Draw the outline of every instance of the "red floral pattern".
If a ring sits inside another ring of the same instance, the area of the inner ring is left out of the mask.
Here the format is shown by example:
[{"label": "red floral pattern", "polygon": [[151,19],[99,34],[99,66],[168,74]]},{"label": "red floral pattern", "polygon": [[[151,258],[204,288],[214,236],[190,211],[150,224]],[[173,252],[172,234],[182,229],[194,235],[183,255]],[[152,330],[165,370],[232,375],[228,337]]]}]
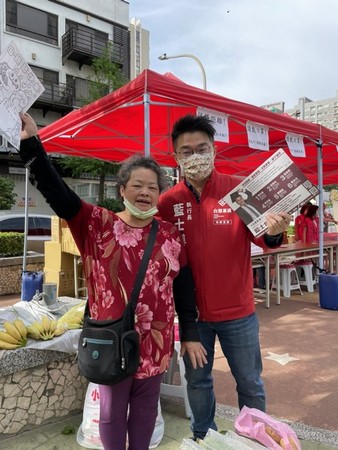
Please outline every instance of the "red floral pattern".
[{"label": "red floral pattern", "polygon": [[[150,230],[150,225],[140,228],[130,227],[115,214],[102,208],[83,202],[81,211],[68,223],[81,254],[87,286],[91,316],[98,320],[119,318],[128,302]],[[175,311],[173,297],[173,281],[179,270],[182,257],[180,236],[175,226],[167,222],[160,221],[156,240],[135,311],[135,327],[140,336],[140,367],[135,377],[144,378],[164,372],[167,368],[173,351],[173,325]]]}]

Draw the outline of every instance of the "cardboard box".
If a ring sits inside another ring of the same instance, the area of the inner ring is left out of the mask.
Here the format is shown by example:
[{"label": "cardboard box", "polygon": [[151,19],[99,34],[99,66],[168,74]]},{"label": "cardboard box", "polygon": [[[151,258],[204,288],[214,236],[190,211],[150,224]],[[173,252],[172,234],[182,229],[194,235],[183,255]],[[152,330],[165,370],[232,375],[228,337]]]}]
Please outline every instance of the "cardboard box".
[{"label": "cardboard box", "polygon": [[66,222],[62,219],[61,219],[57,216],[52,216],[51,221],[51,240],[56,242],[61,243],[62,237],[62,228],[67,226]]},{"label": "cardboard box", "polygon": [[45,255],[45,265],[47,268],[60,271],[65,270],[74,270],[74,255],[62,251],[62,244],[58,242],[54,241],[45,242],[45,247],[44,251]]},{"label": "cardboard box", "polygon": [[61,271],[55,270],[45,267],[44,270],[44,274],[45,282],[47,283],[51,282],[57,284],[57,296],[66,296],[75,297],[74,274],[73,270],[67,270]]},{"label": "cardboard box", "polygon": [[74,255],[80,256],[80,253],[76,245],[69,228],[68,227],[66,228],[62,228],[62,251]]}]

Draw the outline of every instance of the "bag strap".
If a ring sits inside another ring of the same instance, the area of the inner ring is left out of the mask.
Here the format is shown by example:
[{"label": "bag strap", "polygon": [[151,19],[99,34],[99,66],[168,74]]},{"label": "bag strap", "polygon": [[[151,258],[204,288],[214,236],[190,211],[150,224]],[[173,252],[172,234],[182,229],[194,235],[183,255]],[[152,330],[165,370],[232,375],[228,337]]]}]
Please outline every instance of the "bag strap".
[{"label": "bag strap", "polygon": [[[141,289],[151,254],[155,241],[157,233],[158,227],[158,222],[154,217],[151,227],[149,235],[144,252],[136,278],[134,284],[129,303],[131,303],[134,308],[136,307],[137,300]],[[87,299],[84,314],[84,316],[89,317],[89,303]]]},{"label": "bag strap", "polygon": [[149,235],[144,252],[136,278],[131,295],[129,302],[135,307],[143,282],[148,265],[151,254],[155,241],[158,228],[158,223],[156,219],[153,219],[152,224]]}]

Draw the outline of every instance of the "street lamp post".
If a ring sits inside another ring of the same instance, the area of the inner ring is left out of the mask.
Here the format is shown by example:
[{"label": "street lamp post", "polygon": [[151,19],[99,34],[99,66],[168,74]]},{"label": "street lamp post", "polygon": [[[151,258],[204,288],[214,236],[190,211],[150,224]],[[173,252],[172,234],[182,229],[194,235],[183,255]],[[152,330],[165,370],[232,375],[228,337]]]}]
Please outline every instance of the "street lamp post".
[{"label": "street lamp post", "polygon": [[158,57],[158,59],[162,61],[171,59],[180,58],[190,58],[194,60],[199,66],[201,70],[202,74],[203,82],[203,89],[205,90],[207,89],[206,76],[205,70],[201,62],[195,55],[189,54],[181,54],[177,55],[169,56],[165,53],[164,54]]}]

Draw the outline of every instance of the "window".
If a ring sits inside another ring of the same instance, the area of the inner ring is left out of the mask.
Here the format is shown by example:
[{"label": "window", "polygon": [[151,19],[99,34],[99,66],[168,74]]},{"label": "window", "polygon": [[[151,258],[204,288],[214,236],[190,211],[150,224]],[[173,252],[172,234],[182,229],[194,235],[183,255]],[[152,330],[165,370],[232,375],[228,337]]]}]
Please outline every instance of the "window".
[{"label": "window", "polygon": [[111,186],[107,185],[105,191],[107,199],[108,198],[117,198],[117,187],[115,186]]},{"label": "window", "polygon": [[88,197],[89,193],[89,189],[90,185],[88,184],[80,184],[75,186],[75,191],[81,198],[86,197]]},{"label": "window", "polygon": [[89,89],[89,81],[85,79],[74,77],[70,75],[66,75],[66,83],[68,87],[72,90],[73,94],[73,105],[79,107],[80,107],[87,103],[90,96]]},{"label": "window", "polygon": [[[34,234],[38,235],[43,235],[50,236],[51,234],[51,219],[49,218],[38,217],[34,217],[34,223],[35,221],[34,229]],[[29,233],[32,234],[33,234],[33,233]]]},{"label": "window", "polygon": [[44,92],[40,95],[39,100],[44,100],[50,102],[54,102],[59,101],[67,95],[64,85],[63,87],[63,91],[59,84],[59,73],[55,71],[35,66],[29,66],[35,74],[41,81],[45,88]]},{"label": "window", "polygon": [[58,83],[59,79],[59,74],[58,72],[43,68],[35,66],[30,66],[30,67],[35,74],[41,81],[46,82]]},{"label": "window", "polygon": [[23,4],[19,3],[14,0],[6,0],[6,30],[24,36],[28,37],[54,45],[58,45],[58,18],[57,16]]}]

